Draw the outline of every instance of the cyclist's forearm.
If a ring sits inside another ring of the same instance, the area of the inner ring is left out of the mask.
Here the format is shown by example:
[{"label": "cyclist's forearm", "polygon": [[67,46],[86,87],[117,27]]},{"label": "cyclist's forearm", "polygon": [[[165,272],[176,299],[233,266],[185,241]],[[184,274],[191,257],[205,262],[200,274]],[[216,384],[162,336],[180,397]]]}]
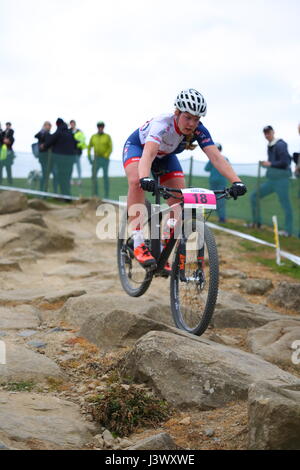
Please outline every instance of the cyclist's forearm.
[{"label": "cyclist's forearm", "polygon": [[150,176],[151,167],[154,159],[156,158],[159,146],[159,145],[152,142],[147,142],[145,145],[142,156],[139,162],[139,169],[138,167],[139,174],[139,178],[146,178]]},{"label": "cyclist's forearm", "polygon": [[204,150],[213,166],[225,177],[230,181],[230,183],[236,182],[240,182],[241,180],[238,175],[237,175],[228,161],[224,159],[217,148],[216,148],[212,146],[205,148]]}]

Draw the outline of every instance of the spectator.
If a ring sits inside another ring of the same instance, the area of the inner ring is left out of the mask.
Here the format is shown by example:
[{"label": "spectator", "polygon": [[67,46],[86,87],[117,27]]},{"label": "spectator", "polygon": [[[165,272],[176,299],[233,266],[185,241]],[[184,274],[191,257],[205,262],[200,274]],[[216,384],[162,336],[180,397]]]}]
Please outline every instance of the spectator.
[{"label": "spectator", "polygon": [[[211,190],[220,190],[226,188],[226,178],[222,175],[219,172],[212,164],[209,160],[204,169],[205,171],[210,172],[209,183]],[[226,223],[226,206],[225,199],[223,198],[217,200],[217,211],[219,218],[220,223]],[[216,145],[220,152],[222,152],[222,145],[217,143],[214,145]],[[229,160],[223,156],[227,161]]]},{"label": "spectator", "polygon": [[87,146],[85,142],[85,136],[83,132],[79,129],[76,126],[76,121],[71,119],[70,124],[70,129],[76,142],[75,157],[75,162],[77,170],[78,176],[78,185],[81,185],[81,179],[82,175],[80,157],[81,159],[82,152]]},{"label": "spectator", "polygon": [[2,140],[2,144],[0,144],[0,183],[2,186],[2,180],[3,176],[2,175],[4,166],[6,168],[7,180],[9,185],[13,185],[12,173],[11,168],[13,164],[14,156],[15,158],[14,153],[11,149],[11,142],[9,138],[5,136]]},{"label": "spectator", "polygon": [[3,131],[1,126],[1,122],[0,125],[0,147],[2,145],[3,141]]},{"label": "spectator", "polygon": [[[295,171],[295,175],[298,179],[300,176],[300,153],[294,153],[293,155],[293,159],[295,163],[296,166]],[[298,126],[298,132],[300,136],[300,122]],[[299,196],[300,198],[300,194],[299,192]]]},{"label": "spectator", "polygon": [[276,139],[274,129],[270,126],[266,126],[263,130],[265,137],[268,142],[268,160],[260,162],[261,165],[267,169],[266,175],[267,181],[261,185],[259,189],[253,192],[250,196],[252,211],[253,223],[260,227],[261,223],[260,206],[258,203],[258,199],[264,198],[266,196],[275,192],[277,196],[285,214],[285,230],[279,233],[284,236],[292,236],[293,220],[293,216],[292,209],[289,197],[289,180],[292,174],[290,169],[291,159],[286,142],[281,139]]},{"label": "spectator", "polygon": [[[293,155],[293,159],[296,165],[295,171],[295,175],[298,180],[298,200],[299,198],[298,205],[298,219],[299,223],[298,228],[298,238],[300,238],[300,153],[294,153]],[[300,122],[298,126],[298,132],[300,136]]]},{"label": "spectator", "polygon": [[[110,135],[104,133],[105,124],[101,121],[97,123],[98,132],[91,137],[88,147],[88,158],[92,166],[92,173],[93,195],[98,195],[98,189],[97,174],[100,168],[104,169],[103,170],[104,188],[104,194],[107,199],[109,196],[109,180],[108,176],[109,158],[111,154],[112,150],[112,141]],[[94,148],[94,157],[92,160],[91,153],[91,149]]]},{"label": "spectator", "polygon": [[61,118],[58,118],[56,122],[57,128],[56,132],[49,136],[46,143],[41,145],[42,150],[52,149],[53,163],[57,170],[58,185],[59,185],[61,194],[66,195],[71,195],[71,178],[75,156],[75,141],[72,134],[67,125]]},{"label": "spectator", "polygon": [[6,128],[3,132],[2,136],[3,138],[6,137],[9,141],[8,145],[7,143],[8,149],[8,150],[12,150],[12,147],[15,140],[14,137],[14,131],[11,126],[12,126],[10,122],[7,122],[6,124]]},{"label": "spectator", "polygon": [[40,180],[40,191],[48,191],[49,176],[52,172],[53,178],[53,192],[57,193],[58,189],[57,178],[57,171],[55,166],[54,166],[52,154],[50,150],[45,150],[44,146],[48,141],[50,137],[50,133],[52,125],[49,121],[45,121],[42,128],[35,136],[36,139],[38,139],[38,153],[37,157],[40,163],[42,172],[42,176]]}]

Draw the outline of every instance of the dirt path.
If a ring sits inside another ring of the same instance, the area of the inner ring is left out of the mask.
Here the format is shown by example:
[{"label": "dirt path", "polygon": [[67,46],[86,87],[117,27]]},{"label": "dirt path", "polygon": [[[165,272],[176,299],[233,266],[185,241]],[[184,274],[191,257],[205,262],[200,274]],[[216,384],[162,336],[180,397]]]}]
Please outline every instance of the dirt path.
[{"label": "dirt path", "polygon": [[[62,228],[74,237],[75,244],[72,250],[42,254],[37,258],[18,258],[21,271],[0,272],[1,291],[6,293],[20,291],[29,293],[41,291],[45,294],[68,289],[83,290],[92,295],[103,293],[109,298],[124,295],[118,279],[116,257],[116,245],[114,240],[99,240],[96,236],[96,226],[100,219],[85,205],[75,207],[81,212],[72,214],[73,208],[63,208],[42,213],[44,221],[53,228],[58,230]],[[63,383],[53,381],[46,386],[39,386],[35,388],[39,393],[67,399],[79,404],[86,419],[92,420],[85,406],[85,400],[104,384],[108,372],[127,350],[112,353],[99,349],[85,340],[77,337],[78,327],[60,321],[56,314],[65,302],[18,301],[16,297],[16,301],[2,301],[0,306],[9,307],[17,304],[34,306],[39,310],[42,320],[34,339],[42,339],[49,328],[61,328],[53,338],[47,337],[47,346],[41,353],[53,360],[67,373],[68,380]],[[247,403],[239,402],[214,411],[191,413],[174,412],[173,416],[158,429],[168,432],[174,439],[177,445],[183,448],[200,449],[245,449],[247,445]],[[271,279],[275,285],[280,281],[290,278],[274,273],[267,267],[253,264],[241,255],[238,239],[218,232],[216,236],[221,260],[221,270],[235,269],[244,273],[250,278]],[[169,282],[160,278],[155,280],[141,301],[146,304],[155,301],[169,304]],[[247,350],[245,345],[246,329],[225,329],[221,331],[209,329],[205,336],[212,339],[216,334],[226,335],[234,340],[235,347]],[[240,295],[239,280],[221,278],[220,289]],[[17,335],[15,330],[8,330],[6,341],[16,344],[26,344],[26,339]],[[251,303],[266,304],[265,296],[252,296],[243,294]],[[132,438],[146,436],[158,431],[141,429]],[[32,442],[26,448],[41,448],[41,444]],[[7,391],[7,385],[0,388]]]}]

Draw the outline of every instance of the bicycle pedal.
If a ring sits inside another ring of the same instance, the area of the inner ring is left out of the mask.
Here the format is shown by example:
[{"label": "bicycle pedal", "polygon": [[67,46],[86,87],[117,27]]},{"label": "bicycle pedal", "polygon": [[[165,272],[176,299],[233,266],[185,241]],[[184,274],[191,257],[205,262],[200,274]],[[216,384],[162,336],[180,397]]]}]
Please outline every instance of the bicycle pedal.
[{"label": "bicycle pedal", "polygon": [[157,268],[157,264],[151,264],[153,265],[144,268],[147,273],[150,273],[156,270]]}]

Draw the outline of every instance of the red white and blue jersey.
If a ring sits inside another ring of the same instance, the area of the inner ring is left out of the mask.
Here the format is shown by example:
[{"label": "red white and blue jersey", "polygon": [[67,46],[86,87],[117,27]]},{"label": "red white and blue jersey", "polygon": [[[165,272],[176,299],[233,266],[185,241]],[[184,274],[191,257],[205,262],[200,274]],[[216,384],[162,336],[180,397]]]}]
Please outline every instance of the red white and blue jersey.
[{"label": "red white and blue jersey", "polygon": [[[185,148],[186,144],[186,137],[180,131],[175,119],[174,114],[163,114],[145,123],[139,130],[139,138],[141,145],[143,145],[148,142],[154,142],[159,144],[159,147],[157,157],[161,158],[165,155],[182,152]],[[191,142],[197,140],[201,149],[209,145],[215,145],[207,129],[200,122],[195,132],[190,141]]]},{"label": "red white and blue jersey", "polygon": [[142,155],[144,146],[147,142],[156,142],[159,146],[157,156],[153,163],[153,165],[163,169],[165,173],[169,172],[162,178],[166,179],[169,177],[183,177],[182,168],[176,154],[182,152],[186,149],[187,143],[192,143],[197,141],[201,149],[214,144],[209,132],[200,122],[193,135],[188,137],[188,142],[186,136],[181,133],[176,122],[174,114],[164,114],[146,122],[143,126],[132,133],[127,140],[124,146],[123,155],[123,163],[125,168],[130,164],[139,161]]}]

